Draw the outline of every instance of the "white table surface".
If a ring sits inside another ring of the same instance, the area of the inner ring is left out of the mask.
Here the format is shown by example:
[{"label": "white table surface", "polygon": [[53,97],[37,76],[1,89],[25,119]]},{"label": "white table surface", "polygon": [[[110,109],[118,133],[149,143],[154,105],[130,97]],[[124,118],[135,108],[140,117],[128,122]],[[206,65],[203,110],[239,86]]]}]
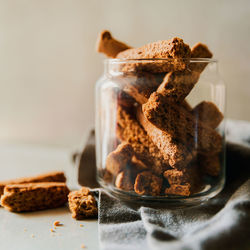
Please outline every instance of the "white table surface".
[{"label": "white table surface", "polygon": [[[6,250],[23,249],[25,250],[44,249],[48,250],[53,249],[82,249],[82,244],[86,245],[86,249],[99,249],[98,236],[98,227],[97,220],[89,220],[77,221],[71,218],[71,214],[66,206],[61,208],[43,211],[28,213],[10,213],[0,206],[0,250]],[[72,151],[64,148],[49,147],[45,147],[34,145],[0,145],[0,179],[3,180],[18,177],[34,175],[48,171],[59,170],[63,170],[67,177],[67,181],[69,188],[73,189],[78,187],[76,182],[77,176],[77,172],[71,161],[71,155]],[[53,221],[59,220],[64,226],[57,227],[53,233],[49,230],[53,228]],[[84,225],[81,228],[80,224]]]}]

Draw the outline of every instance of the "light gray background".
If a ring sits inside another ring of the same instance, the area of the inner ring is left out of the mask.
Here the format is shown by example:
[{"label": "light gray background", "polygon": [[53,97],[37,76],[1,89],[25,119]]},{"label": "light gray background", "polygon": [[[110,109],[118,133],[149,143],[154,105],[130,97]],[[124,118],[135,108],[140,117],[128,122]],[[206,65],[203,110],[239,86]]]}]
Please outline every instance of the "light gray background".
[{"label": "light gray background", "polygon": [[169,39],[173,36],[179,36],[191,45],[199,41],[207,43],[220,63],[219,67],[220,72],[228,86],[227,115],[231,118],[250,120],[250,110],[249,106],[250,96],[250,1],[245,0],[228,0],[192,1],[180,0],[176,1],[158,0],[129,0],[123,1],[117,0],[93,1],[81,0],[0,0],[0,141],[46,144],[66,146],[75,146],[80,145],[86,132],[94,123],[94,88],[95,82],[102,73],[103,67],[102,62],[103,56],[96,54],[94,49],[97,33],[103,29],[110,29],[115,37],[125,41],[133,46],[139,46],[157,40]]}]

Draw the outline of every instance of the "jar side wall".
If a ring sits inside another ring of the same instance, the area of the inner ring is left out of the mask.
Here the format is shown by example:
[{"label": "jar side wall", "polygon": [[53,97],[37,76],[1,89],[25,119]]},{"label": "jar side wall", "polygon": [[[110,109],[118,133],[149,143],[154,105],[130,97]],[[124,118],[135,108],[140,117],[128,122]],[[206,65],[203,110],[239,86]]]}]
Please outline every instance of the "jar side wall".
[{"label": "jar side wall", "polygon": [[[130,95],[132,89],[139,89],[146,85],[145,76],[136,75],[136,81],[131,81],[131,78],[123,74],[115,75],[108,72],[105,78],[98,82],[96,90],[96,146],[98,177],[100,184],[106,188],[115,192],[121,192],[129,197],[139,197],[143,199],[159,199],[168,200],[175,199],[179,200],[190,199],[198,199],[202,200],[208,198],[218,193],[223,187],[225,180],[225,125],[224,120],[218,122],[219,124],[215,127],[208,127],[213,125],[208,125],[200,119],[210,114],[203,110],[197,115],[193,110],[198,106],[206,105],[215,106],[211,112],[219,112],[224,115],[225,105],[225,85],[221,80],[217,74],[217,66],[206,67],[204,75],[201,76],[193,89],[186,99],[191,107],[190,114],[182,113],[183,109],[168,107],[163,108],[169,116],[164,118],[167,125],[170,121],[174,124],[179,124],[184,129],[182,131],[170,126],[162,127],[155,129],[156,124],[152,121],[143,124],[139,119],[136,111],[141,104]],[[170,162],[168,166],[163,164],[164,159],[170,150],[161,146],[161,141],[170,136],[172,141],[165,144],[171,147],[174,142],[178,148],[184,148],[182,152],[187,152],[190,156],[182,159],[191,159],[185,168],[195,168],[195,170],[187,175],[190,180],[182,180],[172,185],[171,180],[166,177],[165,171],[170,171],[171,175],[176,169],[179,175],[183,175],[183,168],[179,165]],[[141,174],[145,172],[151,171],[151,177],[146,174],[143,178],[149,178],[151,183],[155,181],[162,182],[161,190],[149,193],[145,192],[140,193],[134,190],[137,178]],[[168,194],[165,189],[180,185],[186,187],[191,184],[192,173],[199,173],[201,184],[198,189],[187,195],[184,190],[177,195],[170,190]],[[117,136],[117,130],[119,126],[118,110],[121,105],[121,94],[129,97],[127,97],[124,109],[134,122],[125,124],[121,135]],[[158,141],[153,139],[154,135],[150,129],[151,127],[155,131],[164,131],[158,137]],[[157,161],[162,163],[162,168],[161,172],[157,172],[156,167],[152,163],[158,165]],[[132,154],[139,158],[140,164],[132,161]],[[131,88],[124,87],[124,81],[129,81]],[[125,149],[119,146],[124,142],[133,146],[126,146]],[[181,124],[179,119],[184,119],[185,124]],[[107,170],[108,162],[111,167]],[[160,158],[161,153],[165,157]],[[215,121],[208,124],[215,124]],[[131,99],[133,103],[131,107]],[[188,118],[184,118],[187,114]],[[150,153],[150,157],[146,156]],[[142,133],[145,138],[142,138]],[[214,120],[219,119],[215,117]],[[200,173],[201,168],[203,172]]]}]

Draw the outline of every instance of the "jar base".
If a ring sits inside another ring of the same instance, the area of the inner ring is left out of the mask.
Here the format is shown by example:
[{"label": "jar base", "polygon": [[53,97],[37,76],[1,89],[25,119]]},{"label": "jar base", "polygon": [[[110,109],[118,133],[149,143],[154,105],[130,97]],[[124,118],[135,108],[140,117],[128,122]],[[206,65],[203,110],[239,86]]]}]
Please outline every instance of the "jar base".
[{"label": "jar base", "polygon": [[222,181],[217,185],[212,187],[209,185],[205,186],[204,189],[200,192],[187,197],[188,196],[173,196],[175,195],[169,196],[157,196],[139,195],[132,191],[124,191],[120,189],[116,188],[112,185],[107,183],[100,178],[99,177],[98,183],[99,181],[100,186],[104,188],[110,195],[119,200],[126,202],[132,203],[136,203],[142,205],[153,207],[158,207],[159,205],[162,207],[168,207],[179,208],[199,205],[205,202],[214,197],[222,191],[224,187],[224,181]]}]

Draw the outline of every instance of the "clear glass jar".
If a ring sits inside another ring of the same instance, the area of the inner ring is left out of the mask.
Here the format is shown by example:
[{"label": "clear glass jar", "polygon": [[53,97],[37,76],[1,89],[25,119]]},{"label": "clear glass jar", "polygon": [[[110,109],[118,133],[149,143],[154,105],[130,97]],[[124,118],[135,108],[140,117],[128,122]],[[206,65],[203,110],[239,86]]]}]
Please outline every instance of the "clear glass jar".
[{"label": "clear glass jar", "polygon": [[105,68],[103,77],[97,82],[96,89],[96,148],[98,181],[102,187],[121,199],[140,201],[163,201],[170,204],[190,204],[203,201],[215,196],[223,189],[225,178],[225,145],[224,121],[225,99],[225,85],[217,72],[217,60],[202,58],[197,59],[182,59],[178,61],[171,59],[153,59],[129,60],[109,59],[104,61]]}]

